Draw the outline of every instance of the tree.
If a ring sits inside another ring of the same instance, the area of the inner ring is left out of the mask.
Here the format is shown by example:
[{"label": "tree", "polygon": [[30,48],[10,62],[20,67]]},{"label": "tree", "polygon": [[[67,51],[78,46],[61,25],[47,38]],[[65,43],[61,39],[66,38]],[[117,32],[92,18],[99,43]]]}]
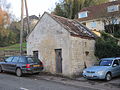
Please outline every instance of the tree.
[{"label": "tree", "polygon": [[55,6],[57,7],[54,9],[54,14],[55,14],[59,16],[66,17],[66,14],[59,3]]},{"label": "tree", "polygon": [[9,9],[11,5],[9,4],[11,3],[7,3],[7,0],[0,0],[0,26],[2,27],[6,27],[7,29],[7,25],[10,24],[10,16]]}]

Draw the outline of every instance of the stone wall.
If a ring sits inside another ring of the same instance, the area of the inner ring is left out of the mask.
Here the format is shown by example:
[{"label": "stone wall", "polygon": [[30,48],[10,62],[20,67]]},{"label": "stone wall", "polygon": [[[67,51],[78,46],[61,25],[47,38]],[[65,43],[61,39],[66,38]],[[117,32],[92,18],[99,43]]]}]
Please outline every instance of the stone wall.
[{"label": "stone wall", "polygon": [[[3,60],[3,58],[11,56],[16,56],[20,55],[20,51],[18,50],[0,50],[0,60]],[[23,51],[23,55],[26,55],[26,51]]]},{"label": "stone wall", "polygon": [[96,56],[95,58],[94,54],[95,40],[84,39],[76,37],[71,37],[71,74],[74,75],[79,75],[85,67],[89,67],[94,64],[95,60],[96,62]]},{"label": "stone wall", "polygon": [[70,66],[69,62],[70,64],[69,51],[69,44],[70,46],[69,41],[70,41],[69,38],[69,32],[66,30],[58,23],[49,16],[47,15],[48,14],[44,15],[38,24],[27,39],[27,54],[29,55],[33,55],[33,51],[38,51],[39,53],[39,59],[43,62],[45,69],[45,71],[53,73],[56,73],[56,66],[55,53],[55,49],[62,49],[62,62],[63,74],[65,75],[69,75],[70,73]]}]

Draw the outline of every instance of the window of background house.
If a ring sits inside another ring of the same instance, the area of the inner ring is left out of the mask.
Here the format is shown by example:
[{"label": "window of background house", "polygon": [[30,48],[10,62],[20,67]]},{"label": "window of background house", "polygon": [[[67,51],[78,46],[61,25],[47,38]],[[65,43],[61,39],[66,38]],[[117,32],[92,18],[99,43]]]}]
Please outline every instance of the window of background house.
[{"label": "window of background house", "polygon": [[97,24],[96,22],[91,22],[91,27],[94,28],[98,25]]},{"label": "window of background house", "polygon": [[88,11],[84,11],[86,12],[80,12],[79,14],[79,18],[89,17],[88,16]]},{"label": "window of background house", "polygon": [[119,5],[115,5],[111,6],[108,6],[107,11],[110,12],[119,11]]}]

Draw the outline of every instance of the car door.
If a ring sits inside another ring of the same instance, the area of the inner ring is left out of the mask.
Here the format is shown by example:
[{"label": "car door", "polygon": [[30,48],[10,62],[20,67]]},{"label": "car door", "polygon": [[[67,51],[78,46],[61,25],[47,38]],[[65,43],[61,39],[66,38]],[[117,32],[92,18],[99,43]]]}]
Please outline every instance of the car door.
[{"label": "car door", "polygon": [[9,57],[9,59],[8,57],[2,65],[2,69],[6,71],[9,71],[10,69],[10,65],[13,58],[14,57]]},{"label": "car door", "polygon": [[116,58],[116,60],[114,60],[112,67],[112,72],[113,76],[118,76],[120,71],[119,72],[120,67],[119,62]]},{"label": "car door", "polygon": [[10,70],[13,72],[15,72],[18,62],[19,58],[19,56],[14,56],[11,62],[10,66]]}]

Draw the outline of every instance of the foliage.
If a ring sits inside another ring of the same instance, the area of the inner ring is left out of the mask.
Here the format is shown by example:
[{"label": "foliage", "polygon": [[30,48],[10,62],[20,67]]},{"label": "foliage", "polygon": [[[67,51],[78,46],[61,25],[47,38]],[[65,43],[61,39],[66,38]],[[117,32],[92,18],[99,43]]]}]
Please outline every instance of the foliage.
[{"label": "foliage", "polygon": [[105,2],[109,0],[65,0],[61,1],[61,2],[56,4],[56,7],[53,12],[54,13],[57,15],[69,18],[71,19],[78,18],[78,13],[82,8],[91,6],[100,4]]},{"label": "foliage", "polygon": [[118,44],[118,39],[117,39],[111,35],[107,33],[103,32],[101,34],[102,36],[96,40],[95,49],[95,55],[99,58],[113,57],[120,57],[120,46],[116,44]]},{"label": "foliage", "polygon": [[108,33],[112,34],[114,37],[120,38],[120,24],[109,24],[111,25],[106,25],[105,28],[105,32]]},{"label": "foliage", "polygon": [[17,42],[16,38],[17,36],[15,35],[17,34],[13,32],[8,29],[2,28],[0,28],[0,47],[2,47],[13,44]]},{"label": "foliage", "polygon": [[[13,44],[15,45],[11,45],[6,47],[0,47],[0,50],[20,50],[20,44]],[[23,46],[23,50],[26,50],[26,43],[23,43],[22,46]]]},{"label": "foliage", "polygon": [[57,14],[55,15],[66,17],[66,14],[59,3],[55,6],[57,7],[54,9],[54,14]]}]

